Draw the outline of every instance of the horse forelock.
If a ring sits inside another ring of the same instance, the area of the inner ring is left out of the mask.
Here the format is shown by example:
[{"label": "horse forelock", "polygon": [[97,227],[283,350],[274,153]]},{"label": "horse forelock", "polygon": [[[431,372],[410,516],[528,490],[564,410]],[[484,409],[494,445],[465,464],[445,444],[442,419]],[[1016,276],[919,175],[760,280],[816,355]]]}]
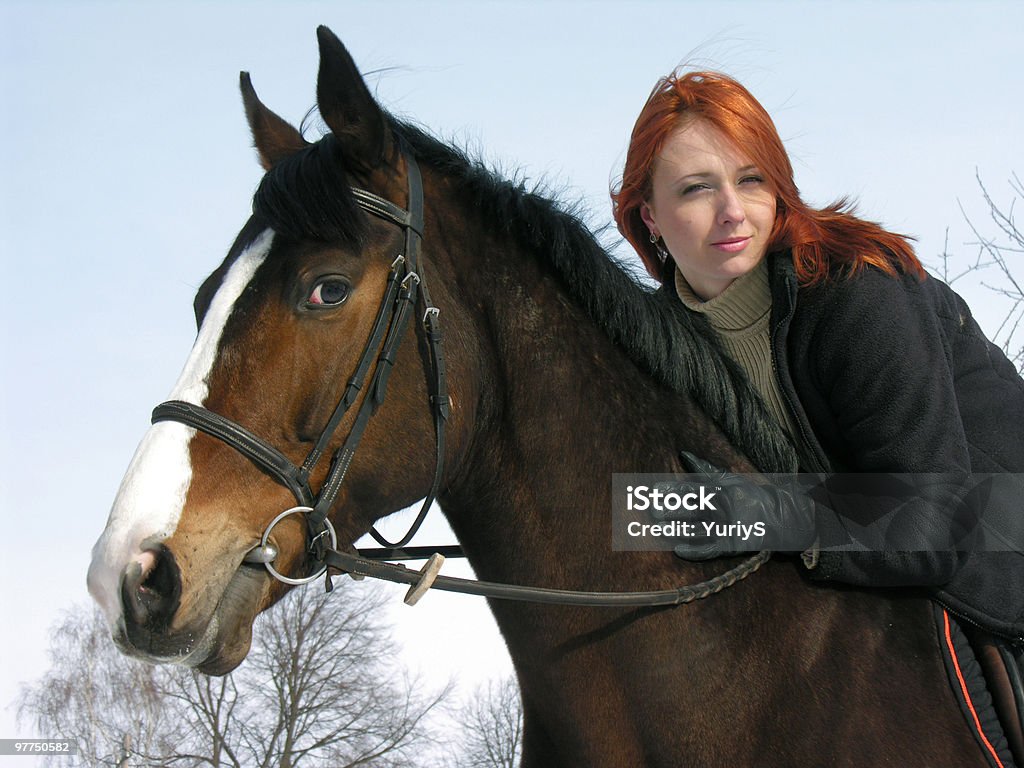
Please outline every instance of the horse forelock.
[{"label": "horse forelock", "polygon": [[345,168],[338,138],[328,133],[318,141],[279,161],[264,175],[253,197],[253,212],[278,234],[292,240],[327,242],[356,247],[363,246],[367,229],[366,217],[351,192],[351,180]]}]

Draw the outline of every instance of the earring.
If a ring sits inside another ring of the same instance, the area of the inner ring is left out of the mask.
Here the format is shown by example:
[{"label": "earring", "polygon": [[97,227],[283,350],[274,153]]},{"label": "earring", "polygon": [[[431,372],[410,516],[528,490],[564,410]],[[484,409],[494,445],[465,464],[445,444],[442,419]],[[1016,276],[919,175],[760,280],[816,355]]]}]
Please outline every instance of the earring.
[{"label": "earring", "polygon": [[650,241],[654,246],[659,259],[664,262],[668,258],[669,254],[662,240],[652,232],[650,236]]}]

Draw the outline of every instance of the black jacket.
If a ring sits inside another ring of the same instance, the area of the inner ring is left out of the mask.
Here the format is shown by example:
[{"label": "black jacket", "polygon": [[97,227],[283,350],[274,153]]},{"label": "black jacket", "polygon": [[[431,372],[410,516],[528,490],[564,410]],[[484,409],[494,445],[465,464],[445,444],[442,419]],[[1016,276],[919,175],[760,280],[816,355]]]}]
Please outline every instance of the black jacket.
[{"label": "black jacket", "polygon": [[[869,266],[853,277],[799,289],[789,254],[772,254],[769,263],[772,298],[771,341],[774,366],[785,401],[798,428],[797,447],[802,472],[943,473],[943,477],[981,473],[1024,473],[1024,381],[999,349],[986,339],[962,298],[937,278],[891,277]],[[965,551],[950,536],[949,488],[920,494],[915,521],[935,528],[925,533],[936,545],[928,551],[910,552],[821,551],[810,577],[866,586],[920,586],[929,588],[936,599],[958,615],[1006,637],[1024,640],[1024,553],[990,550],[980,539]],[[1024,498],[1006,494],[985,501],[1015,519],[1024,518]]]}]

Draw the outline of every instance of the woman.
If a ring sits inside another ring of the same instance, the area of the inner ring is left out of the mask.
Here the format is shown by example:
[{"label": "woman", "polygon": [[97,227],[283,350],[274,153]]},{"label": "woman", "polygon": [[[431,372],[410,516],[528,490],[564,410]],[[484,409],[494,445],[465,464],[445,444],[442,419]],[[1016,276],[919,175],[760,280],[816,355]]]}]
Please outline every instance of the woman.
[{"label": "woman", "polygon": [[[900,522],[885,532],[896,537],[862,552],[815,545],[850,539],[858,505],[833,493],[828,507],[781,488],[761,489],[689,456],[690,467],[710,475],[737,507],[756,505],[759,517],[786,534],[777,549],[803,550],[810,578],[866,586],[924,586],[954,613],[1019,644],[1024,638],[1024,560],[1019,551],[992,552],[971,520],[964,520],[964,479],[972,474],[1024,473],[1024,381],[1003,354],[985,338],[962,299],[940,281],[927,275],[905,238],[854,216],[843,202],[818,211],[800,200],[789,159],[768,113],[740,83],[716,73],[700,72],[664,77],[652,92],[634,127],[620,189],[612,194],[616,224],[664,289],[677,294],[692,322],[709,322],[726,353],[738,362],[796,448],[801,471],[840,477],[845,473],[878,473],[880,477],[915,478],[914,491],[901,499]],[[736,553],[745,548],[740,541],[724,538],[681,541],[676,554],[693,560]],[[987,487],[974,500],[1012,520],[1024,518],[1022,499]]]}]

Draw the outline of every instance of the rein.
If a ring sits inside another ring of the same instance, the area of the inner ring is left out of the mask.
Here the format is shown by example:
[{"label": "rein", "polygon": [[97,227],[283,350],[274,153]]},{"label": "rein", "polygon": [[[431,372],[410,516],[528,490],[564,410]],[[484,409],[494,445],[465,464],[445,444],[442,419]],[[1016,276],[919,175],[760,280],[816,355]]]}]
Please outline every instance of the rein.
[{"label": "rein", "polygon": [[[406,547],[422,524],[438,492],[444,467],[445,427],[450,411],[439,310],[431,301],[418,255],[424,220],[422,179],[415,159],[403,151],[408,177],[408,211],[364,189],[351,188],[357,203],[365,211],[404,229],[404,250],[392,262],[383,297],[360,360],[336,408],[300,467],[275,447],[236,422],[202,406],[176,399],[159,404],[153,411],[152,422],[175,421],[208,434],[234,448],[292,492],[299,505],[281,512],[268,524],[259,543],[243,558],[246,563],[263,564],[274,578],[291,585],[305,584],[326,575],[327,590],[331,590],[330,568],[358,579],[366,577],[411,585],[405,601],[413,605],[430,588],[494,598],[564,605],[618,607],[679,605],[710,596],[749,576],[769,560],[771,552],[762,551],[722,574],[705,581],[668,590],[632,592],[591,592],[531,587],[441,576],[437,575],[446,556],[464,557],[461,547]],[[393,364],[413,310],[421,310],[429,357],[428,398],[434,417],[436,444],[435,472],[430,489],[409,531],[398,542],[390,542],[374,528],[369,532],[382,548],[347,552],[339,551],[336,533],[328,517],[369,420],[383,402]],[[284,576],[272,566],[278,551],[268,540],[277,523],[293,514],[303,514],[307,525],[307,548],[313,562],[321,566],[314,574],[299,578]],[[348,437],[331,458],[327,476],[317,495],[308,482],[343,418],[364,387],[376,356],[373,375]],[[426,565],[419,571],[382,560],[427,559]]]},{"label": "rein", "polygon": [[736,583],[758,570],[772,556],[770,551],[760,552],[720,575],[698,583],[665,590],[626,592],[594,592],[532,587],[436,575],[445,559],[439,553],[432,554],[423,569],[417,571],[398,564],[378,561],[334,550],[327,550],[325,556],[326,564],[358,579],[368,577],[411,586],[405,598],[407,604],[414,605],[429,588],[485,597],[546,604],[601,607],[671,606],[688,603],[711,596]]}]

